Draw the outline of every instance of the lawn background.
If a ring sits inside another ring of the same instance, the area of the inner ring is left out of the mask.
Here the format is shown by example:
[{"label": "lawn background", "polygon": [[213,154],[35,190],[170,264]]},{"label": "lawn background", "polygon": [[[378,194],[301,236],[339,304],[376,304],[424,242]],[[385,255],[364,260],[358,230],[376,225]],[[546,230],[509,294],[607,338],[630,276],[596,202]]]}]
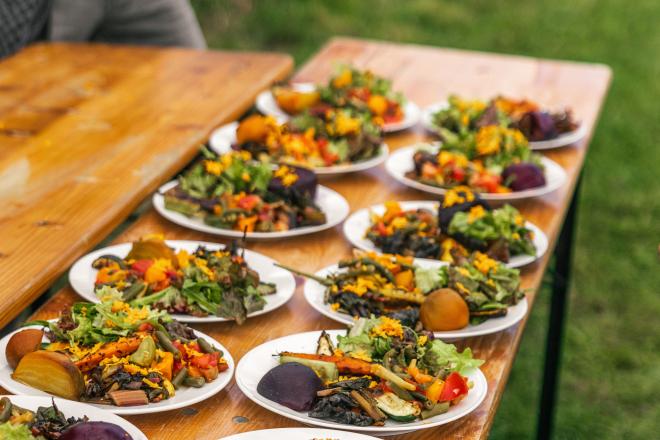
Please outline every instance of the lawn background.
[{"label": "lawn background", "polygon": [[[660,171],[658,103],[660,96],[660,3],[656,0],[573,0],[537,1],[334,0],[318,1],[292,0],[192,0],[211,48],[274,50],[292,53],[298,66],[335,34],[540,57],[605,63],[613,68],[614,81],[586,162],[579,213],[573,277],[555,433],[556,439],[660,439],[660,274],[657,251],[660,240]],[[546,286],[537,300],[490,436],[495,439],[522,439],[534,436],[541,376],[549,291]]]}]

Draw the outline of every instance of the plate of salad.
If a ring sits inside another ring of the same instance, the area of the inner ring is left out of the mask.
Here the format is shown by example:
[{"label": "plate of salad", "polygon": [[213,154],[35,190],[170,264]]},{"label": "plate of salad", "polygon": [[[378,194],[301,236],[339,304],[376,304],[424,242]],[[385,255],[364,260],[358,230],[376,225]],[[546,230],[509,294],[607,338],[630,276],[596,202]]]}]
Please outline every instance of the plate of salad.
[{"label": "plate of salad", "polygon": [[469,347],[460,353],[455,346],[434,338],[432,333],[418,333],[394,319],[382,317],[373,319],[359,318],[349,330],[316,331],[291,335],[269,341],[253,349],[242,358],[237,368],[236,382],[243,393],[260,406],[288,418],[308,425],[368,433],[381,436],[427,429],[454,421],[474,411],[483,400],[487,391],[487,380],[478,367],[484,362],[474,358]]},{"label": "plate of salad", "polygon": [[70,440],[83,439],[106,440],[147,440],[146,436],[134,425],[118,416],[82,403],[42,396],[0,396],[0,438],[7,440]]},{"label": "plate of salad", "polygon": [[212,397],[229,384],[234,371],[234,362],[227,349],[214,339],[175,320],[168,313],[146,307],[133,307],[122,300],[121,291],[108,287],[102,303],[78,302],[62,312],[58,319],[50,321],[32,321],[0,340],[0,386],[13,393],[60,397],[69,401],[81,401],[106,412],[123,415],[132,415],[162,412],[185,407]]},{"label": "plate of salad", "polygon": [[334,227],[343,221],[349,213],[348,203],[339,193],[318,184],[317,175],[305,168],[286,165],[276,165],[254,160],[249,152],[231,152],[220,155],[203,148],[201,159],[195,163],[176,180],[161,186],[152,199],[155,209],[165,218],[179,225],[206,233],[233,238],[244,238],[252,240],[278,239],[314,233]]},{"label": "plate of salad", "polygon": [[526,99],[514,99],[498,96],[488,101],[467,100],[452,94],[447,101],[434,104],[425,109],[422,116],[422,123],[426,129],[436,134],[444,141],[452,143],[474,137],[482,127],[496,125],[516,129],[529,140],[530,148],[534,150],[552,149],[574,144],[583,138],[586,133],[585,127],[575,120],[570,109],[555,111],[544,109],[537,103]]},{"label": "plate of salad", "polygon": [[482,149],[454,149],[446,144],[433,144],[423,143],[401,148],[392,153],[386,162],[385,169],[394,179],[407,186],[430,194],[443,195],[449,189],[457,187],[467,187],[480,194],[483,199],[493,201],[512,201],[537,197],[550,193],[560,188],[566,182],[566,173],[559,164],[528,149],[524,137],[511,135],[512,131],[495,127],[495,132],[492,152],[487,152],[486,145],[490,145],[491,140],[483,140]]},{"label": "plate of salad", "polygon": [[303,113],[283,124],[270,116],[252,115],[241,121],[227,124],[215,130],[210,137],[209,144],[215,153],[222,154],[232,151],[247,151],[260,160],[309,168],[319,175],[335,175],[356,172],[375,167],[386,160],[389,149],[383,141],[380,128],[371,122],[368,115],[349,109],[335,109],[329,108],[319,113]]},{"label": "plate of salad", "polygon": [[124,243],[97,250],[79,259],[72,267],[69,273],[69,280],[73,289],[87,301],[99,303],[110,287],[122,293],[122,300],[136,307],[146,306],[170,312],[177,321],[194,323],[234,321],[241,325],[247,318],[267,313],[283,305],[292,297],[295,290],[295,281],[292,275],[275,265],[275,261],[257,252],[241,249],[234,242],[229,246],[204,242],[176,240],[166,242],[161,235],[151,234],[131,243]]},{"label": "plate of salad", "polygon": [[278,428],[274,429],[269,429],[250,431],[237,434],[222,438],[221,440],[271,440],[276,438],[291,440],[378,440],[374,437],[345,431],[327,429],[313,428]]},{"label": "plate of salad", "polygon": [[525,316],[528,306],[524,293],[520,286],[519,270],[510,268],[489,258],[484,254],[476,253],[451,265],[396,255],[378,254],[355,250],[353,257],[342,260],[313,274],[297,273],[307,278],[304,289],[305,298],[312,307],[329,318],[350,325],[355,319],[384,316],[394,319],[415,330],[432,331],[435,337],[445,340],[477,336],[498,332],[516,324]]},{"label": "plate of salad", "polygon": [[419,120],[421,112],[418,106],[393,90],[391,81],[368,70],[361,70],[351,66],[341,66],[326,85],[317,85],[310,83],[294,83],[275,86],[257,96],[256,107],[262,114],[274,116],[281,122],[307,111],[313,112],[321,108],[329,106],[339,108],[349,107],[361,112],[369,113],[376,122],[381,125],[384,132],[395,132],[413,127]]},{"label": "plate of salad", "polygon": [[[344,235],[353,246],[366,251],[409,256],[417,258],[453,262],[460,258],[464,258],[474,251],[480,251],[510,267],[521,267],[536,261],[548,250],[548,238],[540,228],[528,221],[510,204],[494,209],[475,203],[476,198],[469,202],[458,202],[454,205],[446,206],[448,196],[439,202],[423,201],[389,202],[356,211],[344,223]],[[465,194],[461,189],[448,192],[449,197],[453,194]]]}]

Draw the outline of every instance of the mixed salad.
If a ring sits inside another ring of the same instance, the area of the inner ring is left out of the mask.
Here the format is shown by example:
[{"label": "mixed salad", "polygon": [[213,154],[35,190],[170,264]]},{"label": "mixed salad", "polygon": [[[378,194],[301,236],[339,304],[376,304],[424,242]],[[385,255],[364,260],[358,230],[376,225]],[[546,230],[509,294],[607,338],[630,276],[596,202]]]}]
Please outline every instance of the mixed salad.
[{"label": "mixed salad", "polygon": [[524,218],[517,209],[508,204],[494,209],[467,188],[459,187],[446,193],[440,202],[437,213],[423,208],[404,210],[399,203],[391,201],[385,204],[385,210],[382,215],[372,213],[366,236],[376,247],[386,253],[433,259],[454,263],[458,259],[467,257],[472,251],[480,251],[499,261],[508,262],[511,256],[524,255],[536,256],[533,232],[527,227]]},{"label": "mixed salad", "polygon": [[279,107],[286,112],[293,115],[309,110],[313,112],[325,107],[344,108],[351,108],[361,112],[370,114],[376,124],[381,125],[389,123],[400,122],[404,117],[403,107],[404,99],[402,95],[393,91],[391,81],[375,74],[369,70],[361,70],[351,66],[341,66],[338,70],[325,85],[320,85],[313,90],[302,92],[288,86],[276,86],[271,90]]},{"label": "mixed salad", "polygon": [[471,137],[485,127],[495,125],[517,129],[530,141],[542,141],[556,138],[562,134],[574,131],[578,128],[578,124],[573,118],[570,109],[554,113],[541,109],[537,103],[527,100],[517,100],[498,96],[487,102],[476,100],[465,100],[457,96],[453,95],[448,98],[448,106],[432,115],[434,127],[446,142],[452,143]]},{"label": "mixed salad", "polygon": [[180,177],[176,186],[166,191],[163,195],[166,209],[178,212],[189,217],[200,218],[207,224],[218,228],[248,232],[270,232],[285,231],[301,227],[320,225],[326,223],[326,215],[314,202],[318,182],[314,173],[303,168],[284,165],[274,167],[270,164],[253,160],[251,154],[246,151],[228,153],[219,156],[202,147],[202,159]]},{"label": "mixed salad", "polygon": [[3,397],[0,401],[0,439],[7,440],[80,440],[88,439],[103,440],[131,440],[131,436],[121,427],[111,423],[96,421],[91,423],[86,416],[78,417],[67,417],[57,407],[54,402],[48,407],[40,407],[34,411],[16,406],[8,397]]},{"label": "mixed salad", "polygon": [[[122,293],[112,287],[105,287],[103,303],[76,303],[55,321],[33,321],[24,325],[43,327],[25,329],[12,335],[6,347],[6,356],[14,380],[48,393],[68,399],[122,406],[146,405],[172,398],[182,387],[203,387],[229,368],[221,352],[205,339],[198,337],[192,329],[174,319],[164,311],[158,311],[147,306],[133,306],[122,300]],[[45,335],[47,342],[42,342]]]},{"label": "mixed salad", "polygon": [[373,123],[369,115],[350,108],[335,108],[327,106],[303,113],[293,118],[284,124],[280,124],[271,116],[252,115],[240,122],[236,132],[237,141],[232,147],[236,150],[249,152],[253,156],[265,161],[272,160],[282,163],[315,168],[320,168],[364,161],[379,155],[382,147],[382,139],[380,127]]},{"label": "mixed salad", "polygon": [[356,317],[385,316],[396,320],[417,331],[447,331],[461,329],[469,324],[476,325],[491,317],[506,316],[508,307],[515,305],[525,296],[520,287],[519,270],[509,268],[479,252],[450,265],[423,267],[415,265],[412,257],[355,251],[354,258],[339,261],[338,270],[324,277],[294,271],[325,286],[324,302],[337,312]]},{"label": "mixed salad", "polygon": [[113,297],[116,291],[121,292],[121,300],[135,307],[147,306],[168,312],[202,317],[211,315],[233,320],[242,325],[248,314],[264,309],[266,296],[276,293],[276,285],[262,282],[257,272],[250,268],[241,255],[235,242],[227,248],[212,251],[201,245],[191,254],[185,250],[175,251],[166,244],[163,236],[151,234],[133,243],[130,252],[123,258],[113,255],[104,255],[93,261],[92,266],[96,270],[95,293],[102,301],[107,296]]},{"label": "mixed salad", "polygon": [[315,353],[282,352],[278,354],[280,364],[266,373],[259,382],[257,390],[264,397],[297,411],[306,411],[311,417],[354,426],[383,426],[387,420],[404,423],[428,419],[446,412],[468,395],[472,386],[466,375],[481,365],[484,361],[474,359],[469,348],[460,353],[456,347],[433,338],[432,333],[419,333],[393,319],[381,317],[377,318],[359,318],[345,336],[338,336],[336,344],[325,331],[320,336]]}]

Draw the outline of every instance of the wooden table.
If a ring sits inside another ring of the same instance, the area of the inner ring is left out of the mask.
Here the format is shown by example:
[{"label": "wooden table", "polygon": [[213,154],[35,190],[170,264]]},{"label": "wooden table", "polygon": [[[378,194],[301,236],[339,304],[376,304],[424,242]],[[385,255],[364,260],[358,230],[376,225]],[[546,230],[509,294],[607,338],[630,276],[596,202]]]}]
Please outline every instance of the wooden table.
[{"label": "wooden table", "polygon": [[[295,79],[302,81],[321,81],[326,79],[336,61],[351,62],[393,78],[395,87],[422,106],[443,99],[452,92],[486,99],[496,93],[531,97],[548,106],[570,105],[590,133],[579,145],[547,153],[567,170],[569,180],[564,188],[546,197],[521,203],[517,205],[529,219],[545,231],[553,248],[576,183],[610,78],[609,68],[601,66],[405,45],[391,44],[341,38],[332,40],[296,74]],[[187,438],[210,439],[248,430],[293,426],[297,424],[251,403],[233,382],[225,390],[209,400],[186,409],[145,417],[128,417],[152,439],[172,439]],[[456,438],[487,438],[525,326],[523,322],[512,329],[493,335],[465,340],[459,345],[473,347],[476,356],[488,360],[482,368],[488,380],[489,392],[483,404],[469,416],[443,427],[390,438],[421,439]],[[292,333],[331,328],[341,328],[338,324],[318,314],[303,300],[301,280],[292,300],[285,306],[271,313],[250,319],[241,327],[231,323],[198,326],[202,330],[218,338],[238,361],[250,348],[265,341]],[[251,248],[306,271],[314,271],[348,255],[351,249],[338,228],[311,236],[282,241],[252,244]],[[370,171],[322,181],[348,198],[352,211],[392,199],[402,200],[427,199],[424,195],[396,184],[381,167]],[[117,242],[131,241],[148,232],[165,232],[168,238],[214,240],[213,236],[186,230],[165,221],[152,210],[142,217],[118,238]],[[532,305],[549,259],[549,252],[539,262],[523,270],[523,286],[534,289],[527,297]],[[36,314],[40,318],[56,316],[57,312],[79,298],[66,287]],[[388,136],[387,141],[391,148],[396,148],[428,137],[420,130]],[[249,421],[242,424],[236,416],[246,417]]]},{"label": "wooden table", "polygon": [[178,49],[141,48],[101,45],[41,44],[27,48],[15,56],[0,62],[0,202],[3,208],[0,216],[0,328],[46,289],[74,260],[108,235],[162,181],[169,178],[191,160],[214,127],[243,113],[252,104],[256,94],[271,83],[287,76],[292,67],[292,58],[284,54],[208,52]]}]

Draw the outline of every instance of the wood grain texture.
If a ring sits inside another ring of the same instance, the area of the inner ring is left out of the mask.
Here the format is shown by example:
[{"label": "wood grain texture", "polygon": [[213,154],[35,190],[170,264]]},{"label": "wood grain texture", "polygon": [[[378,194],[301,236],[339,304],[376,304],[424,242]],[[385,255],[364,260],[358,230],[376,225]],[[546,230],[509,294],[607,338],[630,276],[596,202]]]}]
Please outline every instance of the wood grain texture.
[{"label": "wood grain texture", "polygon": [[[577,116],[588,128],[589,134],[579,145],[549,152],[548,156],[562,165],[570,177],[565,187],[550,196],[517,204],[529,219],[546,232],[553,248],[586,153],[588,144],[609,84],[610,70],[603,66],[571,63],[340,38],[333,40],[298,72],[294,79],[304,81],[321,81],[326,79],[336,61],[350,62],[393,78],[395,87],[423,106],[442,99],[450,92],[486,98],[497,93],[533,98],[548,106],[566,105],[574,109]],[[224,391],[212,398],[189,409],[145,417],[128,417],[152,439],[170,439],[187,438],[212,439],[244,431],[298,425],[248,401],[233,382]],[[426,440],[444,438],[485,438],[488,434],[508,377],[527,320],[514,328],[494,335],[468,339],[457,345],[473,347],[476,356],[488,360],[482,368],[488,380],[489,392],[484,402],[473,414],[446,426],[391,438]],[[227,323],[198,326],[204,331],[219,339],[238,360],[251,348],[265,341],[293,333],[322,329],[341,328],[339,324],[322,316],[307,305],[302,294],[302,281],[298,279],[298,287],[292,300],[276,311],[247,321],[242,327]],[[250,248],[307,271],[315,271],[349,254],[350,248],[338,227],[315,235],[287,240],[250,244]],[[383,167],[368,172],[322,180],[327,185],[343,194],[349,201],[352,211],[392,199],[403,200],[430,199],[425,195],[403,187],[387,176]],[[131,241],[148,232],[165,232],[168,238],[220,241],[215,237],[183,229],[164,220],[151,210],[118,238],[117,242]],[[532,289],[528,297],[532,305],[548,262],[548,255],[523,270],[523,287]],[[79,297],[66,287],[41,309],[37,317],[52,317]],[[419,129],[387,137],[387,142],[394,149],[429,137]],[[239,423],[234,421],[235,416],[248,417],[249,423]]]},{"label": "wood grain texture", "polygon": [[3,207],[0,224],[0,325],[4,325],[47,288],[72,261],[108,235],[162,181],[169,178],[190,160],[215,126],[236,117],[249,108],[258,92],[269,84],[286,76],[292,68],[291,57],[281,54],[208,52],[180,49],[144,48],[98,45],[44,44],[31,47],[0,63],[0,201]]}]

